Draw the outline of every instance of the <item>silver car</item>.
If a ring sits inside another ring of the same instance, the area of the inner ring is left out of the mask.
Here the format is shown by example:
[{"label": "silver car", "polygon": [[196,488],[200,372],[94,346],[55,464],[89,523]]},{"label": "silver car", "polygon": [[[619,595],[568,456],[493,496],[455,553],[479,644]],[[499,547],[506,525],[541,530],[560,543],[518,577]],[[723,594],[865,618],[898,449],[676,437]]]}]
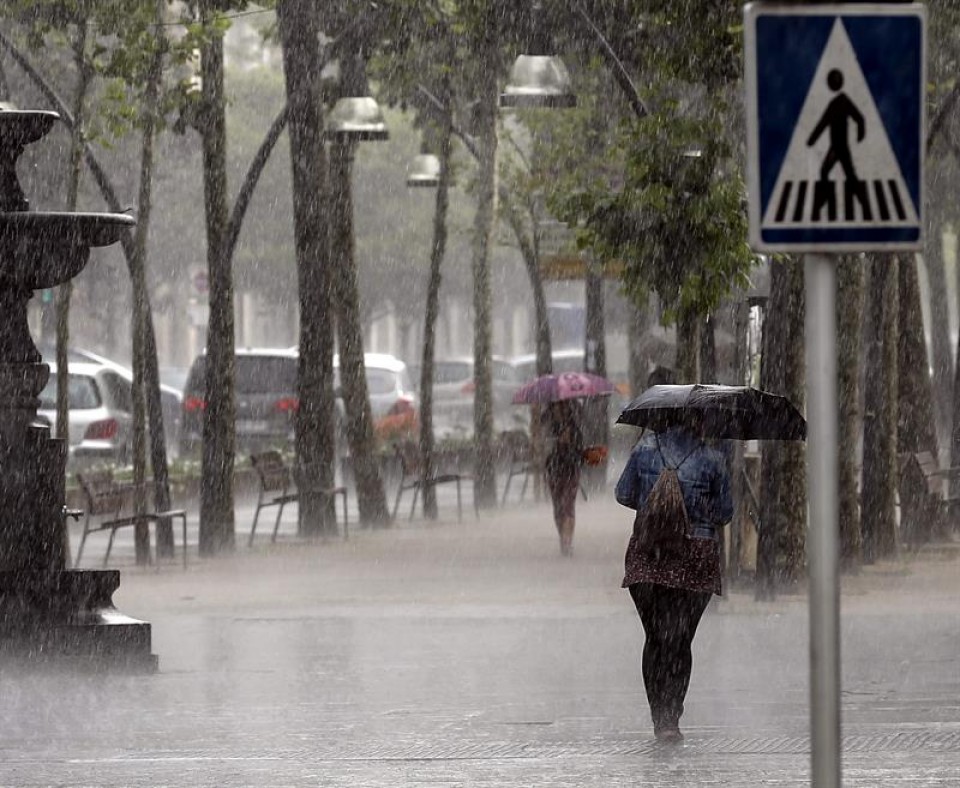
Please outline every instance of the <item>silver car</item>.
[{"label": "silver car", "polygon": [[[69,439],[69,464],[73,467],[101,462],[124,465],[131,461],[132,425],[132,372],[105,359],[102,363],[90,361],[70,361],[68,375]],[[52,434],[56,435],[57,366],[50,362],[50,379],[40,395],[38,422],[50,425]],[[179,410],[179,393],[165,386],[160,386],[168,448],[176,431],[176,414]]]},{"label": "silver car", "polygon": [[[435,360],[434,367],[433,400],[434,432],[438,435],[471,435],[474,428],[474,412],[475,390],[474,359],[464,356]],[[495,355],[491,360],[492,393],[495,425],[497,429],[512,429],[512,411],[510,404],[512,396],[517,387],[516,374],[511,364]]]},{"label": "silver car", "polygon": [[[69,464],[74,465],[100,461],[124,465],[130,461],[132,412],[132,393],[130,383],[116,370],[104,365],[82,362],[70,362],[68,382],[69,431],[68,440]],[[56,435],[57,380],[55,364],[50,364],[51,370],[50,379],[41,393],[37,420],[49,424],[52,434]]]},{"label": "silver car", "polygon": [[[409,438],[415,440],[419,427],[419,402],[404,362],[392,355],[377,353],[364,353],[365,373],[374,429],[379,438],[386,441]],[[335,355],[333,363],[337,398],[336,403],[337,439],[342,451],[346,444],[344,426],[345,413],[340,388],[339,356]]]}]

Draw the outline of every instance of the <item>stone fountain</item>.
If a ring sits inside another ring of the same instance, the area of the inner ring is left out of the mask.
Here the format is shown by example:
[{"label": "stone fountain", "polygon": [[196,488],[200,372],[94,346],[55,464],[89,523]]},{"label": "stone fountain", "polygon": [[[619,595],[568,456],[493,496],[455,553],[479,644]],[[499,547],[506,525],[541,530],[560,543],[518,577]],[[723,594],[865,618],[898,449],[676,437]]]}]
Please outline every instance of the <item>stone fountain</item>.
[{"label": "stone fountain", "polygon": [[26,306],[34,291],[60,285],[78,275],[88,262],[90,248],[114,244],[135,220],[124,214],[51,212],[31,211],[17,178],[16,163],[25,146],[45,137],[59,117],[55,112],[0,109],[0,656],[4,661],[62,663],[86,667],[124,667],[136,670],[154,670],[158,660],[151,652],[151,624],[127,617],[115,609],[111,599],[121,580],[117,571],[81,571],[68,569],[64,474],[67,450],[63,440],[50,438],[49,428],[35,423],[40,393],[50,374],[30,336]]}]

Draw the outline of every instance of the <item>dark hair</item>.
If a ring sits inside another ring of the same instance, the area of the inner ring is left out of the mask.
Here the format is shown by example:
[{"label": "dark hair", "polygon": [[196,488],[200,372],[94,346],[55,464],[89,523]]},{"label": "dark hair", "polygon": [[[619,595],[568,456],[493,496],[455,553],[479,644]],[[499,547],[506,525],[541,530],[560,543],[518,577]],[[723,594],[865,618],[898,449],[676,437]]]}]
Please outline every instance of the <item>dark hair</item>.
[{"label": "dark hair", "polygon": [[647,380],[648,387],[656,385],[673,385],[676,381],[676,375],[673,369],[657,365],[650,373]]}]

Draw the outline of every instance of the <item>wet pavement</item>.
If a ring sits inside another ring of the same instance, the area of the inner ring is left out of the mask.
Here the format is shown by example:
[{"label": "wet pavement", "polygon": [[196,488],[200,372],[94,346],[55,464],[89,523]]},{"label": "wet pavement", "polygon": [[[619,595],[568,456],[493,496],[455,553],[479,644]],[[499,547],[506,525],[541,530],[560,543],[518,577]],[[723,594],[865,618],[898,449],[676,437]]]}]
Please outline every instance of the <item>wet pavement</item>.
[{"label": "wet pavement", "polygon": [[[350,539],[306,544],[295,539],[292,511],[275,546],[266,535],[251,551],[243,548],[253,510],[246,503],[238,513],[238,555],[200,562],[194,551],[186,572],[175,561],[148,568],[133,567],[129,535],[119,537],[113,565],[124,569],[116,602],[124,612],[151,621],[161,672],[155,676],[0,675],[0,785],[193,786],[803,786],[809,784],[806,596],[800,593],[757,604],[747,588],[712,602],[695,642],[695,668],[682,723],[687,739],[681,747],[660,747],[652,738],[639,671],[642,634],[627,593],[618,587],[631,516],[604,495],[579,504],[574,558],[561,559],[547,506],[527,504],[457,521],[449,500],[442,500],[444,519],[434,525],[415,520],[384,531],[351,529]],[[957,786],[960,780],[960,557],[950,548],[877,565],[843,582],[845,786]],[[104,544],[90,539],[89,566],[98,563]]]}]

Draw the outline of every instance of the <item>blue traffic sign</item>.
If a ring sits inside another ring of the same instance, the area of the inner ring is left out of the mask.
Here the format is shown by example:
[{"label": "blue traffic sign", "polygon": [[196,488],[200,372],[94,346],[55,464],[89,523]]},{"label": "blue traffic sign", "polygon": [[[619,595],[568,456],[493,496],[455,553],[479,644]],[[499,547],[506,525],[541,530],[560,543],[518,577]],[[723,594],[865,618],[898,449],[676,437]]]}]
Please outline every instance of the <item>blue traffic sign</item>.
[{"label": "blue traffic sign", "polygon": [[922,247],[923,171],[925,132],[925,11],[922,5],[855,4],[803,6],[754,3],[745,6],[745,34],[748,131],[748,180],[751,245],[759,251],[819,251],[916,250]]}]

